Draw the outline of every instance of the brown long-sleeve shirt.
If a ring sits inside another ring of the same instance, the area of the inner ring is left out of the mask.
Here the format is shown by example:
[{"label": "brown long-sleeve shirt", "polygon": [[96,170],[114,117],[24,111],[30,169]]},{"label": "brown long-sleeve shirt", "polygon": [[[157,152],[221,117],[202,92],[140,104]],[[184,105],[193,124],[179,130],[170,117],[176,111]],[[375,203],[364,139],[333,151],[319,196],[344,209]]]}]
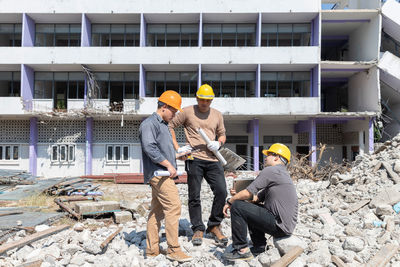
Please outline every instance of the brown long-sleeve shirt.
[{"label": "brown long-sleeve shirt", "polygon": [[198,132],[198,128],[202,128],[209,138],[211,140],[215,140],[221,136],[225,136],[225,128],[222,114],[215,109],[211,108],[208,112],[204,113],[200,112],[197,105],[192,105],[194,106],[185,107],[182,112],[179,112],[169,124],[169,128],[173,129],[182,125],[184,128],[185,135],[188,143],[195,149],[201,150],[192,154],[196,158],[211,161],[218,161],[218,160],[211,151],[207,149],[206,143]]}]

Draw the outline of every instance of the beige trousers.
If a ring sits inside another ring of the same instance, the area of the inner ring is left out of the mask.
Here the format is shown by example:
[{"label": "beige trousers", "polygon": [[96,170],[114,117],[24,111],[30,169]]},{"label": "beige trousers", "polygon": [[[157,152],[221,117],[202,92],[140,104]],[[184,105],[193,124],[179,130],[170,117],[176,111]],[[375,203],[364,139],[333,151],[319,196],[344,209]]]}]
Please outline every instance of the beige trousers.
[{"label": "beige trousers", "polygon": [[161,224],[161,220],[165,218],[165,229],[168,248],[167,253],[170,253],[180,251],[180,247],[178,239],[179,223],[181,212],[181,203],[178,191],[174,181],[168,177],[162,177],[156,176],[150,179],[150,183],[152,190],[152,200],[147,224],[146,245],[147,245],[146,254],[159,254],[159,233]]}]

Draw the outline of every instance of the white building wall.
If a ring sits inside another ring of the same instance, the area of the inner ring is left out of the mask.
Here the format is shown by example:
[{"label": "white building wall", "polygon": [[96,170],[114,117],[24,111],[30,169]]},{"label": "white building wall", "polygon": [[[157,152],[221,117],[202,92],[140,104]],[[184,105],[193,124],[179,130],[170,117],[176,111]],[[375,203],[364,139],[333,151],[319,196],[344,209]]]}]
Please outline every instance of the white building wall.
[{"label": "white building wall", "polygon": [[15,1],[7,0],[0,0],[1,13],[53,13],[103,13],[107,14],[144,13],[194,13],[205,12],[216,13],[220,12],[225,13],[266,12],[270,13],[309,12],[318,12],[322,3],[318,0],[309,0],[305,1],[287,0],[279,2],[272,0],[257,0],[247,1],[245,6],[241,0],[221,1],[204,0],[200,1],[195,1],[179,0],[171,1],[155,0],[151,1],[129,0],[110,1],[104,0],[82,0],[60,1],[54,1],[38,0],[34,1],[26,0]]},{"label": "white building wall", "polygon": [[369,61],[378,60],[379,56],[380,43],[381,20],[381,16],[377,14],[375,17],[371,18],[370,22],[363,23],[361,27],[357,28],[349,37],[349,61]]},{"label": "white building wall", "polygon": [[371,111],[380,112],[380,93],[379,72],[377,67],[373,67],[366,71],[360,72],[349,78],[348,95],[349,107],[349,111],[354,112],[358,112]]},{"label": "white building wall", "polygon": [[22,99],[19,97],[0,97],[0,114],[6,115],[9,114],[15,115],[24,114],[22,102]]},{"label": "white building wall", "polygon": [[52,162],[50,156],[51,158],[51,150],[52,144],[37,144],[37,176],[52,177],[80,176],[85,173],[85,144],[75,144],[75,161],[71,162]]}]

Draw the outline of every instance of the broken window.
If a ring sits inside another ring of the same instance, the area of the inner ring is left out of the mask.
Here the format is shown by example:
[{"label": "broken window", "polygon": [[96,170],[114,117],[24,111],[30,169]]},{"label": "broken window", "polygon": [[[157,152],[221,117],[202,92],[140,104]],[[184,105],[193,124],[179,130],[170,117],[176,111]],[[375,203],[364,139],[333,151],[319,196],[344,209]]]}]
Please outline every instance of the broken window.
[{"label": "broken window", "polygon": [[198,24],[147,24],[147,46],[156,46],[160,47],[164,46],[167,47],[174,46],[178,47],[189,46],[198,46],[198,34],[199,28]]},{"label": "broken window", "polygon": [[64,46],[68,47],[75,46],[80,46],[81,38],[81,24],[36,24],[35,41],[35,46]]},{"label": "broken window", "polygon": [[17,145],[0,145],[0,160],[14,161],[19,160],[19,146]]},{"label": "broken window", "polygon": [[309,71],[307,72],[261,72],[261,96],[266,97],[310,97],[311,75]]},{"label": "broken window", "polygon": [[51,161],[54,162],[74,162],[75,160],[75,145],[65,144],[61,145],[53,145],[51,148]]},{"label": "broken window", "polygon": [[277,24],[267,23],[262,24],[261,37],[261,46],[310,46],[311,30],[311,23],[294,23],[296,24],[285,23]]},{"label": "broken window", "polygon": [[216,97],[255,97],[255,72],[203,72],[202,77],[203,83],[206,83],[213,87],[214,91]]},{"label": "broken window", "polygon": [[198,76],[197,72],[147,72],[146,75],[147,82],[146,91],[146,97],[159,97],[164,91],[169,90],[173,90],[178,92],[183,97],[194,97],[197,90],[197,82]]},{"label": "broken window", "polygon": [[16,72],[11,71],[7,72],[0,72],[0,97],[6,97],[10,96],[11,97],[20,96],[20,84],[21,72]]},{"label": "broken window", "polygon": [[139,24],[92,24],[92,33],[91,46],[119,46],[123,47],[130,46],[140,46],[140,28]]},{"label": "broken window", "polygon": [[12,47],[21,46],[22,30],[22,24],[18,23],[14,24],[9,24],[1,23],[0,26],[0,47],[3,46],[7,46]]},{"label": "broken window", "polygon": [[115,162],[113,163],[128,161],[129,159],[129,146],[127,145],[107,145],[106,148],[106,157],[108,162]]},{"label": "broken window", "polygon": [[256,24],[223,24],[211,23],[209,24],[204,24],[203,29],[203,46],[231,46],[235,47],[240,46],[256,46]]}]

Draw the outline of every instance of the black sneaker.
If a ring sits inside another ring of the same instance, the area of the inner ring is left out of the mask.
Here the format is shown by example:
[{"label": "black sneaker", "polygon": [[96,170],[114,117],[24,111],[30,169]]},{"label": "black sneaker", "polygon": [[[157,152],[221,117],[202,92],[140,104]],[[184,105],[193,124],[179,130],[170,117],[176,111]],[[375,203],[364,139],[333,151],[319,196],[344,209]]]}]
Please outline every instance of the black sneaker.
[{"label": "black sneaker", "polygon": [[247,248],[245,252],[240,252],[240,250],[236,250],[236,249],[231,252],[227,252],[223,254],[223,257],[227,260],[231,261],[242,260],[249,260],[253,259],[253,256],[250,250]]},{"label": "black sneaker", "polygon": [[251,247],[250,250],[253,255],[253,256],[257,257],[260,254],[264,252],[265,252],[265,246],[259,246],[255,247]]}]

